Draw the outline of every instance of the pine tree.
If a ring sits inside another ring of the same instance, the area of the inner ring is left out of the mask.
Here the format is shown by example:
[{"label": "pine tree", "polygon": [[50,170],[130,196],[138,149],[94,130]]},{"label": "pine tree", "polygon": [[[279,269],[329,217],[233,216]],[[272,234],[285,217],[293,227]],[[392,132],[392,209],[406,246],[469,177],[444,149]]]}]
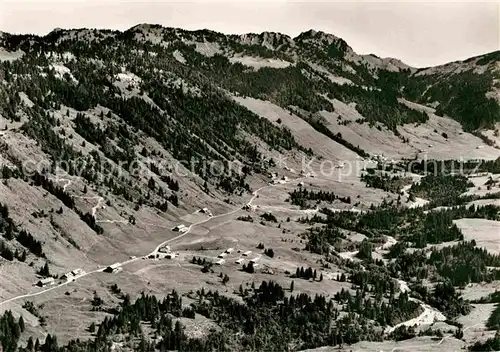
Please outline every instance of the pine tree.
[{"label": "pine tree", "polygon": [[22,333],[23,332],[25,331],[25,324],[24,320],[22,316],[20,316],[18,323],[18,324]]},{"label": "pine tree", "polygon": [[45,265],[39,270],[38,274],[45,277],[49,277],[50,276],[50,272],[48,262],[45,262]]},{"label": "pine tree", "polygon": [[33,338],[30,336],[27,342],[27,347],[25,348],[29,351],[33,351],[34,347],[34,345]]}]

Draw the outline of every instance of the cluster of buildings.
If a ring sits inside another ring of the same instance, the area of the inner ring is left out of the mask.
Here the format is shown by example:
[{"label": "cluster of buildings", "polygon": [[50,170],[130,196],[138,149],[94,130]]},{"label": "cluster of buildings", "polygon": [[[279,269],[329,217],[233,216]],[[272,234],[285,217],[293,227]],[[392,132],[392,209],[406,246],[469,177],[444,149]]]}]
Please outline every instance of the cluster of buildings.
[{"label": "cluster of buildings", "polygon": [[[61,276],[61,280],[71,281],[75,280],[77,278],[85,273],[86,272],[79,268],[77,268]],[[54,284],[56,282],[55,281],[54,277],[49,277],[41,279],[36,283],[37,286],[42,287],[46,287]]]},{"label": "cluster of buildings", "polygon": [[[233,248],[229,248],[224,252],[223,252],[218,255],[218,259],[213,263],[217,265],[222,265],[225,263],[227,255],[235,251],[234,250]],[[239,265],[243,264],[245,260],[246,259],[242,257],[248,257],[253,253],[250,250],[243,252],[240,250],[236,251],[242,256],[237,259],[236,259],[235,263]],[[254,258],[249,260],[249,263],[252,263],[254,267],[257,267],[260,260],[260,256]]]}]

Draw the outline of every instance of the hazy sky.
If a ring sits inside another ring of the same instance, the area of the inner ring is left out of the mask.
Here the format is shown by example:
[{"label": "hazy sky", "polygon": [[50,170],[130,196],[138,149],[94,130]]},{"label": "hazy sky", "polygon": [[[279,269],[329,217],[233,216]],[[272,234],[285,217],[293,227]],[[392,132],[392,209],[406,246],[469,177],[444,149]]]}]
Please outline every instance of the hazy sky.
[{"label": "hazy sky", "polygon": [[498,2],[481,3],[475,2],[379,2],[367,1],[335,2],[331,1],[313,2],[294,2],[283,0],[218,2],[207,0],[195,2],[182,2],[164,1],[158,2],[138,0],[131,2],[112,0],[87,1],[77,0],[54,1],[34,0],[0,0],[0,30],[8,32],[46,34],[54,28],[79,28],[84,27],[99,28],[126,29],[138,23],[152,23],[189,29],[207,28],[227,33],[277,31],[293,36],[311,28],[331,33],[344,39],[358,53],[373,53],[382,57],[396,57],[413,66],[421,67],[445,63],[500,49],[500,6]]}]

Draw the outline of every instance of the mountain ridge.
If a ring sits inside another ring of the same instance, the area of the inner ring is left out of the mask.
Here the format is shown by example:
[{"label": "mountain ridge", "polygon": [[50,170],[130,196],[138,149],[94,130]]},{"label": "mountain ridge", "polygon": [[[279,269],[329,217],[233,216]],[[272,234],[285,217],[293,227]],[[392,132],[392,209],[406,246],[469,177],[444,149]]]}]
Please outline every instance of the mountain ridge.
[{"label": "mountain ridge", "polygon": [[[227,33],[221,32],[207,28],[203,28],[188,30],[183,29],[179,27],[171,27],[158,24],[153,24],[144,22],[132,26],[127,29],[120,30],[116,29],[96,28],[91,27],[71,28],[63,28],[57,27],[45,34],[18,33],[14,34],[4,31],[0,31],[0,39],[3,35],[14,36],[37,37],[42,38],[58,32],[69,32],[74,31],[78,32],[89,31],[123,33],[143,28],[160,28],[174,31],[178,30],[189,33],[212,33],[216,35],[236,38],[240,37],[243,41],[247,39],[256,39],[263,37],[273,40],[285,40],[292,43],[298,38],[305,35],[314,36],[321,36],[330,42],[343,39],[334,34],[312,29],[306,30],[298,34],[294,37],[288,34],[272,31],[255,32],[235,33]],[[437,65],[419,67],[408,65],[403,62],[399,59],[395,57],[381,57],[374,53],[358,54],[361,56],[370,56],[381,60],[394,61],[394,60],[411,69],[422,70],[448,65],[453,63],[466,62],[470,60],[494,54],[498,54],[500,50],[467,57],[469,58],[460,59]],[[351,50],[353,49],[349,46]]]},{"label": "mountain ridge", "polygon": [[[397,104],[397,98],[403,98],[437,107],[438,114],[446,114],[456,119],[469,130],[492,128],[500,119],[500,81],[494,77],[499,77],[498,51],[488,54],[429,68],[413,68],[394,58],[379,58],[375,55],[359,55],[341,38],[321,31],[309,30],[301,33],[293,38],[287,35],[274,32],[250,33],[238,35],[228,35],[207,29],[191,31],[158,25],[142,23],[123,31],[88,29],[55,29],[45,36],[3,34],[2,45],[12,53],[4,53],[5,60],[16,60],[24,51],[37,50],[49,51],[61,45],[67,46],[76,41],[96,48],[101,45],[111,48],[114,41],[119,46],[139,46],[150,45],[154,54],[157,47],[166,52],[175,47],[174,56],[186,65],[183,52],[191,47],[199,54],[208,58],[219,57],[230,63],[218,63],[234,69],[236,75],[248,75],[237,66],[253,67],[255,71],[270,68],[273,75],[282,75],[276,70],[295,71],[292,75],[278,79],[278,85],[267,87],[268,93],[287,105],[300,100],[299,106],[313,113],[329,105],[321,96],[335,97],[347,102],[356,102],[362,114],[381,104],[375,100],[390,102],[391,108],[398,110],[395,122],[387,121],[378,113],[369,113],[368,120],[375,120],[386,124],[394,130],[394,125],[406,121],[419,121],[419,117],[407,117],[413,114]],[[289,84],[290,76],[303,82],[293,82],[294,85],[306,86],[305,81],[315,80],[312,89],[318,96],[303,91],[295,95],[306,95],[299,99],[292,97],[283,98],[283,87]],[[225,82],[217,82],[227,90],[248,95],[248,87],[239,87],[225,78]],[[450,80],[462,82],[466,78],[471,86],[453,83],[454,91],[449,89]],[[382,115],[395,115],[384,106]],[[355,87],[371,90],[370,97]],[[464,96],[465,103],[460,99],[453,99],[457,95]],[[220,77],[211,72],[212,78],[220,79]],[[335,85],[345,85],[339,90]],[[359,95],[366,95],[361,101]],[[476,111],[471,105],[479,107]],[[303,105],[305,100],[311,102]]]}]

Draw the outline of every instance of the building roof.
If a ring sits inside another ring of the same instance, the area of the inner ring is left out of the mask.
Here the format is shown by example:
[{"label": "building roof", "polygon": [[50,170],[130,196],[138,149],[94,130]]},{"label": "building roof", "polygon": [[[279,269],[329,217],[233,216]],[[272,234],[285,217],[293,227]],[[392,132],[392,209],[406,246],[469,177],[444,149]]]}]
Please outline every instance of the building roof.
[{"label": "building roof", "polygon": [[54,278],[53,277],[49,277],[47,278],[46,278],[39,280],[40,283],[45,284],[51,283],[54,282]]}]

